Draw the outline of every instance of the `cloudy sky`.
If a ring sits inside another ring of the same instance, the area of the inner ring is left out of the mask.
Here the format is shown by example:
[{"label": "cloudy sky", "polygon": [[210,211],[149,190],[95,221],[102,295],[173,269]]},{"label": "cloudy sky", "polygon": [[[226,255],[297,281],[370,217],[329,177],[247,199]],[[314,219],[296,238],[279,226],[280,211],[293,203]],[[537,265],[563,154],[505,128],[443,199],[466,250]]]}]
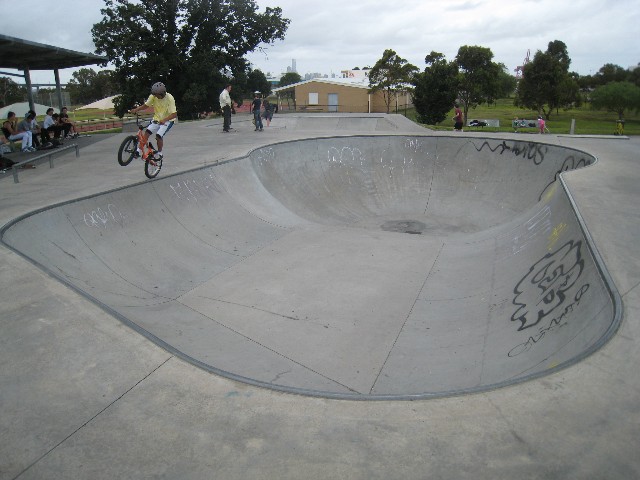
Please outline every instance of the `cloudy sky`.
[{"label": "cloudy sky", "polygon": [[[315,73],[329,74],[356,67],[373,66],[385,49],[393,49],[401,56],[423,70],[425,56],[432,51],[443,53],[449,61],[453,59],[461,45],[476,45],[490,48],[494,54],[494,60],[503,63],[512,71],[522,63],[529,49],[532,57],[537,50],[546,50],[549,41],[560,40],[566,44],[572,61],[571,70],[583,75],[596,73],[607,62],[626,68],[640,63],[640,10],[638,0],[618,0],[611,2],[592,0],[405,0],[394,2],[387,0],[256,0],[261,12],[268,6],[280,6],[291,23],[285,39],[249,56],[255,67],[274,74],[283,73],[295,58],[298,74]],[[2,34],[85,52],[94,52],[90,30],[101,18],[100,10],[104,5],[104,0],[19,0],[0,0],[2,15]],[[33,71],[32,78],[33,83],[54,83],[53,72]],[[71,77],[73,69],[60,70],[61,80],[66,83]]]}]

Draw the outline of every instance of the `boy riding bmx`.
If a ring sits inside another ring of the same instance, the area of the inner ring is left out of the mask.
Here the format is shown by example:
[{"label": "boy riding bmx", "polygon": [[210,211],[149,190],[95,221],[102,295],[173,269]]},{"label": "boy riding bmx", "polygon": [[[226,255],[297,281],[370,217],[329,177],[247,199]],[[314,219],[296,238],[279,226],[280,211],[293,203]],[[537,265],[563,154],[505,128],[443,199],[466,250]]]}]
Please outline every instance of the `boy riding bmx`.
[{"label": "boy riding bmx", "polygon": [[[155,134],[157,142],[158,150],[156,158],[163,158],[163,138],[172,127],[177,119],[177,112],[174,98],[171,94],[167,92],[166,87],[162,82],[157,82],[151,86],[151,94],[145,103],[133,109],[128,112],[134,114],[149,107],[154,107],[153,121],[146,127],[144,134],[145,143],[147,142],[150,135]],[[143,154],[138,146],[137,155]]]}]

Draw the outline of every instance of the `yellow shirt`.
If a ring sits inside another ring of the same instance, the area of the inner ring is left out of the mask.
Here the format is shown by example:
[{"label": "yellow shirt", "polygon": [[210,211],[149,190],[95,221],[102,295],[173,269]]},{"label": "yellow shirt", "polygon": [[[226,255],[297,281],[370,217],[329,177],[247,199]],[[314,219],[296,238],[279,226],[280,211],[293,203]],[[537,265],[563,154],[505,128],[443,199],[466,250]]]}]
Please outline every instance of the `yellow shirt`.
[{"label": "yellow shirt", "polygon": [[[170,115],[177,112],[174,97],[170,93],[166,93],[166,95],[162,99],[158,98],[151,94],[145,103],[145,105],[154,107],[154,114],[153,119],[157,121],[161,121]],[[177,122],[177,117],[170,121]]]}]

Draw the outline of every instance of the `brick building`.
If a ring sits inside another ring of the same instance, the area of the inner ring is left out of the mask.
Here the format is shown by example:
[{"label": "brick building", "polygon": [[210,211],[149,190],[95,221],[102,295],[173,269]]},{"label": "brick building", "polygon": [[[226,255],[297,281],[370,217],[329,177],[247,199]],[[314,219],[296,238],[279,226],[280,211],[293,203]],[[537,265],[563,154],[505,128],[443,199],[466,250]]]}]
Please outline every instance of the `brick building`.
[{"label": "brick building", "polygon": [[[334,79],[316,78],[311,80],[304,81],[282,87],[275,88],[272,93],[277,96],[280,107],[284,109],[295,109],[299,111],[320,112],[365,113],[387,113],[387,107],[382,92],[369,93],[368,79],[357,79],[353,81],[349,79]],[[390,107],[390,114],[412,106],[411,93],[402,93],[393,98]],[[293,91],[294,97],[289,96]]]}]

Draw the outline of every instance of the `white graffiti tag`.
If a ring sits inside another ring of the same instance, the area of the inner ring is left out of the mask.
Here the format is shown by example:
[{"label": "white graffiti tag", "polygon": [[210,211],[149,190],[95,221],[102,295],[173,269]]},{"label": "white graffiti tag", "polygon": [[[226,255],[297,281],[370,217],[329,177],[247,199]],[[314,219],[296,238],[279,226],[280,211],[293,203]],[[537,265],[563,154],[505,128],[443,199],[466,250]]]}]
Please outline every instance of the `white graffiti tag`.
[{"label": "white graffiti tag", "polygon": [[211,174],[209,177],[185,179],[173,184],[168,185],[177,198],[191,202],[197,202],[199,198],[204,199],[211,198],[214,190],[214,187]]},{"label": "white graffiti tag", "polygon": [[106,228],[111,223],[123,226],[126,217],[114,204],[108,204],[104,210],[100,207],[85,214],[83,218],[86,225],[93,228]]},{"label": "white graffiti tag", "polygon": [[344,147],[341,149],[334,147],[329,147],[327,156],[329,162],[341,165],[355,166],[358,164],[363,167],[364,161],[364,157],[362,151],[356,147]]},{"label": "white graffiti tag", "polygon": [[254,152],[256,161],[261,165],[264,163],[268,163],[272,161],[276,158],[275,150],[271,147],[266,147],[268,148],[263,148]]}]

